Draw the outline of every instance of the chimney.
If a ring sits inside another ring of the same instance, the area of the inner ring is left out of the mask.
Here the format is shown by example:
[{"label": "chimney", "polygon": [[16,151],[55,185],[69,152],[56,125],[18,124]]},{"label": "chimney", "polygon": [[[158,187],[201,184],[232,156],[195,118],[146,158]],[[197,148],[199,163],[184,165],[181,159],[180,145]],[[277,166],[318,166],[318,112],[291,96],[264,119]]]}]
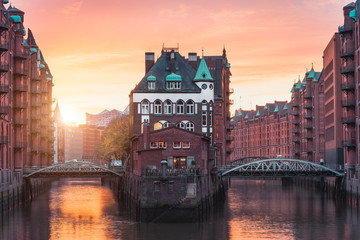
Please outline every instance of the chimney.
[{"label": "chimney", "polygon": [[154,64],[154,52],[146,52],[145,55],[145,74],[148,73],[148,72]]},{"label": "chimney", "polygon": [[191,66],[195,69],[197,69],[197,53],[195,52],[189,52],[188,55],[188,61]]},{"label": "chimney", "polygon": [[144,146],[144,150],[149,149],[150,143],[150,126],[148,122],[144,122],[143,125],[143,138]]}]

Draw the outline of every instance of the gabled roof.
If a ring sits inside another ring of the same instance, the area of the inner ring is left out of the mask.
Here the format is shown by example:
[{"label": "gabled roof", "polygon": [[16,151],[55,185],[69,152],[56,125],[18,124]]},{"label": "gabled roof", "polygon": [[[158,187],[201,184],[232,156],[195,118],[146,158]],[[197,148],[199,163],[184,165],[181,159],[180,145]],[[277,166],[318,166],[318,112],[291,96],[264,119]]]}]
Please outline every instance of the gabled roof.
[{"label": "gabled roof", "polygon": [[[174,52],[175,56],[173,63],[170,59],[170,53],[164,51],[161,56],[157,60],[151,68],[145,75],[142,79],[134,89],[133,92],[148,92],[147,78],[151,76],[156,77],[156,83],[155,90],[150,91],[153,92],[164,93],[169,92],[193,92],[200,93],[201,89],[193,82],[196,72],[192,66],[187,62],[185,58],[181,56],[178,52]],[[175,90],[170,90],[166,89],[166,78],[170,76],[181,76],[181,89]]]},{"label": "gabled roof", "polygon": [[312,67],[308,74],[308,78],[314,78],[315,74],[314,76],[315,72],[314,69],[312,68],[314,67]]},{"label": "gabled roof", "polygon": [[194,81],[209,81],[209,80],[213,81],[213,79],[210,73],[205,60],[206,59],[202,58],[199,66],[197,70],[196,75],[194,79]]},{"label": "gabled roof", "polygon": [[13,7],[10,5],[7,10],[8,12],[12,12],[25,13],[17,8]]},{"label": "gabled roof", "polygon": [[28,38],[27,40],[28,44],[32,47],[36,47],[37,49],[38,45],[36,43],[36,42],[31,30],[29,28],[28,30]]}]

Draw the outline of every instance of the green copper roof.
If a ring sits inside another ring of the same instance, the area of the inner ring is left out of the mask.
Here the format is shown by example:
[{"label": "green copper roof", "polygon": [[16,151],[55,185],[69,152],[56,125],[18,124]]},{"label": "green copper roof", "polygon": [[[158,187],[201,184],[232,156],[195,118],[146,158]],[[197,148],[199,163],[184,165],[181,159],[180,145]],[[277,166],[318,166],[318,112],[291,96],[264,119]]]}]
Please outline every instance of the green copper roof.
[{"label": "green copper roof", "polygon": [[47,81],[51,81],[53,79],[49,77],[48,76]]},{"label": "green copper roof", "polygon": [[264,108],[266,111],[268,108],[266,104]]},{"label": "green copper roof", "polygon": [[300,79],[295,86],[295,89],[301,89],[301,84]]},{"label": "green copper roof", "polygon": [[344,31],[345,27],[344,29],[344,25],[340,26],[339,26],[338,30],[340,31],[338,32]]},{"label": "green copper roof", "polygon": [[230,122],[234,122],[234,121],[233,117],[230,121]]},{"label": "green copper roof", "polygon": [[351,18],[355,21],[357,21],[356,10],[357,9],[352,9],[354,10],[350,11],[349,16]]},{"label": "green copper roof", "polygon": [[287,103],[286,103],[283,109],[285,110],[289,110],[288,109]]},{"label": "green copper roof", "polygon": [[246,114],[245,119],[248,119],[249,118],[248,114]]},{"label": "green copper roof", "polygon": [[228,68],[230,68],[230,64],[228,62],[226,66]]},{"label": "green copper roof", "polygon": [[26,30],[24,28],[23,30],[23,34],[25,37],[26,33]]},{"label": "green copper roof", "polygon": [[206,62],[204,58],[203,57],[198,68],[196,75],[194,79],[194,81],[209,80],[213,80],[213,79],[208,69]]},{"label": "green copper roof", "polygon": [[152,76],[150,76],[146,79],[149,81],[156,81],[156,77],[151,75]]},{"label": "green copper roof", "polygon": [[31,55],[32,54],[37,52],[37,49],[35,48],[30,48]]},{"label": "green copper roof", "polygon": [[50,72],[46,71],[46,74],[49,75],[49,73]]},{"label": "green copper roof", "polygon": [[12,15],[14,16],[10,16],[14,21],[16,23],[21,23],[21,17],[18,15]]},{"label": "green copper roof", "polygon": [[315,73],[313,68],[313,66],[308,74],[308,78],[314,78],[315,77]]},{"label": "green copper roof", "polygon": [[241,109],[238,115],[238,116],[242,116],[243,115]]},{"label": "green copper roof", "polygon": [[291,90],[291,93],[294,93],[294,85]]},{"label": "green copper roof", "polygon": [[3,3],[5,4],[9,3],[9,0],[4,0]]},{"label": "green copper roof", "polygon": [[39,67],[40,69],[45,68],[45,65],[44,64],[40,64]]},{"label": "green copper roof", "polygon": [[182,77],[181,76],[174,73],[169,74],[171,75],[166,76],[166,81],[181,81],[182,79]]},{"label": "green copper roof", "polygon": [[293,99],[295,95],[294,94],[293,92],[291,96]]},{"label": "green copper roof", "polygon": [[279,109],[277,104],[274,111],[275,112],[279,112]]},{"label": "green copper roof", "polygon": [[256,114],[256,116],[260,116],[260,114],[259,109]]}]

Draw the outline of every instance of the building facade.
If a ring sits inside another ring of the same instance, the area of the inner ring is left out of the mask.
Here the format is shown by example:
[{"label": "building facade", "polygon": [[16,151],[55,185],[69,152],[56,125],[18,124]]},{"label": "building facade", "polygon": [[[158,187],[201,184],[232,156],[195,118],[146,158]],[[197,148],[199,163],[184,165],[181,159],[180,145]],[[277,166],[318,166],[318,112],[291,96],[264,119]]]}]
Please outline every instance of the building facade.
[{"label": "building facade", "polygon": [[1,37],[0,48],[1,55],[0,60],[0,169],[8,169],[20,172],[25,168],[35,168],[47,166],[52,163],[53,157],[53,143],[54,139],[53,134],[54,130],[51,117],[52,111],[52,75],[40,49],[36,43],[30,28],[27,32],[24,27],[24,12],[11,6],[6,9],[4,5],[6,1],[1,1],[0,24]]},{"label": "building facade", "polygon": [[105,110],[97,114],[94,114],[86,113],[86,124],[100,127],[105,127],[114,119],[122,117],[124,115],[128,115],[128,111],[126,110],[129,108],[126,108],[125,111],[122,112],[118,110],[114,109],[110,111],[109,110]]},{"label": "building facade", "polygon": [[291,158],[292,154],[292,146],[291,142],[292,138],[292,123],[291,125],[292,104],[287,102],[275,101],[275,103],[269,103],[264,106],[256,106],[256,110],[245,111],[241,109],[236,111],[231,123],[233,127],[231,138],[233,142],[231,159],[232,161],[241,159],[254,157],[275,158],[280,156],[284,158]]},{"label": "building facade", "polygon": [[78,125],[81,130],[82,134],[82,159],[94,162],[95,163],[99,163],[100,165],[100,162],[98,162],[99,158],[98,154],[99,152],[99,147],[101,143],[102,136],[105,129],[104,127],[100,127],[86,124]]},{"label": "building facade", "polygon": [[231,102],[229,98],[231,91],[229,90],[230,76],[230,65],[227,60],[225,48],[222,56],[203,57],[200,59],[196,53],[189,53],[187,60],[180,54],[177,48],[163,48],[161,55],[155,63],[154,53],[145,53],[145,76],[133,90],[130,94],[130,138],[140,136],[143,132],[144,123],[150,126],[150,131],[154,131],[172,126],[209,137],[211,145],[215,147],[216,151],[216,160],[218,164],[223,164],[230,159],[230,140],[228,136],[230,135],[230,113],[229,108]]}]

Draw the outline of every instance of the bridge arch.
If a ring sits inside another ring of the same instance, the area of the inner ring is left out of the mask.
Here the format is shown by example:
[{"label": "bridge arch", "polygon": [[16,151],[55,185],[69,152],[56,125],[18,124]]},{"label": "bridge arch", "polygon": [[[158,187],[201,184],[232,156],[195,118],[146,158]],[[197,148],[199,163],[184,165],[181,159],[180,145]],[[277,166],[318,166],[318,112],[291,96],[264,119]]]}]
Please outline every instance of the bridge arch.
[{"label": "bridge arch", "polygon": [[242,164],[238,165],[229,165],[222,169],[220,169],[221,175],[225,177],[237,176],[246,177],[281,177],[304,176],[320,176],[337,177],[341,177],[345,175],[337,171],[316,163],[306,161],[297,159],[290,159],[276,158],[274,159],[265,159]]},{"label": "bridge arch", "polygon": [[39,169],[24,176],[26,178],[32,177],[38,175],[63,175],[80,174],[87,175],[85,174],[94,175],[99,174],[101,175],[110,173],[120,177],[124,176],[120,173],[104,167],[99,165],[94,164],[90,162],[82,161],[70,161],[65,163],[61,164],[54,165]]}]

